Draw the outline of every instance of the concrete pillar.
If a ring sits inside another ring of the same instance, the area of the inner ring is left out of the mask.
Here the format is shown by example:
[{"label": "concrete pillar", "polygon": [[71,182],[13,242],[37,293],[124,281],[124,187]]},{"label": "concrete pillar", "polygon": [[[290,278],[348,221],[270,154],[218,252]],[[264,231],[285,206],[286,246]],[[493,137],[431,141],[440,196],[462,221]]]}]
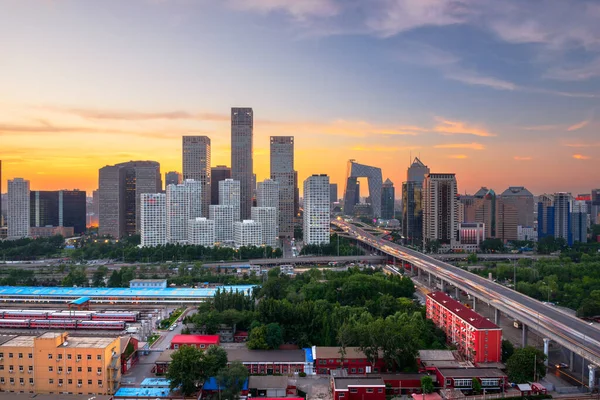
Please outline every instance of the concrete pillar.
[{"label": "concrete pillar", "polygon": [[548,338],[543,338],[544,352],[545,356],[546,354],[546,359],[544,363],[546,367],[548,366],[549,358],[549,347],[550,339]]},{"label": "concrete pillar", "polygon": [[428,285],[431,289],[432,283],[432,274],[430,273],[428,273]]},{"label": "concrete pillar", "polygon": [[457,288],[455,288],[455,297],[459,302],[460,300],[460,290]]},{"label": "concrete pillar", "polygon": [[473,311],[476,311],[476,298],[473,296],[472,295],[473,305],[472,307]]},{"label": "concrete pillar", "polygon": [[444,280],[442,278],[441,281],[441,291],[444,292],[446,291],[446,284]]},{"label": "concrete pillar", "polygon": [[589,390],[592,391],[595,387],[595,371],[597,367],[597,366],[592,364],[588,364],[589,374],[589,378],[588,376],[589,382],[588,380]]},{"label": "concrete pillar", "polygon": [[572,351],[570,351],[570,360],[569,364],[570,368],[572,368],[574,371],[574,360],[575,362],[574,356],[574,352]]},{"label": "concrete pillar", "polygon": [[499,310],[498,309],[494,309],[494,323],[499,326],[500,324],[501,314]]},{"label": "concrete pillar", "polygon": [[421,277],[421,268],[418,268],[417,271],[417,275],[420,280]]},{"label": "concrete pillar", "polygon": [[527,346],[528,329],[527,325],[523,324],[522,325],[522,346],[523,348]]}]

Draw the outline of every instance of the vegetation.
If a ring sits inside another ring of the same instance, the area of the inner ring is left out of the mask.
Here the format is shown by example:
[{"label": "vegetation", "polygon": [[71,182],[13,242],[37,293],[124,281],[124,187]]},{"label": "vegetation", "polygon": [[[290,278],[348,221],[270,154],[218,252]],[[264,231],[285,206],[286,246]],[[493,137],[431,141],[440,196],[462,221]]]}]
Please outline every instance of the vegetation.
[{"label": "vegetation", "polygon": [[313,244],[304,246],[299,254],[304,255],[331,256],[337,256],[339,251],[339,256],[344,256],[363,255],[363,250],[352,243],[350,239],[343,237],[339,237],[339,247],[338,244],[338,234],[333,234],[330,238],[330,244],[318,245]]},{"label": "vegetation", "polygon": [[472,390],[473,394],[477,395],[481,393],[482,389],[482,386],[478,378],[472,378]]},{"label": "vegetation", "polygon": [[18,261],[34,260],[40,257],[56,257],[60,256],[64,248],[64,238],[61,236],[54,236],[47,238],[29,239],[25,238],[16,240],[10,240],[0,241],[0,259],[5,260],[20,260]]},{"label": "vegetation", "polygon": [[171,312],[171,313],[168,318],[164,319],[165,320],[160,321],[160,328],[162,329],[166,329],[170,327],[181,315],[185,310],[185,308],[179,308]]},{"label": "vegetation", "polygon": [[421,388],[423,393],[428,394],[433,393],[434,389],[434,385],[433,380],[430,376],[423,376],[421,379]]},{"label": "vegetation", "polygon": [[240,361],[233,361],[228,368],[221,369],[217,376],[217,382],[220,388],[222,388],[220,394],[220,398],[224,400],[237,400],[243,388],[245,382],[249,375],[248,370]]},{"label": "vegetation", "polygon": [[170,380],[170,390],[179,389],[184,396],[189,396],[197,392],[199,384],[203,384],[209,377],[216,376],[223,369],[227,367],[227,354],[224,349],[214,346],[205,351],[199,349],[193,346],[183,346],[171,355],[172,360],[167,371],[166,378]]},{"label": "vegetation", "polygon": [[528,345],[527,347],[516,349],[513,354],[508,360],[506,364],[507,368],[508,377],[511,382],[520,383],[531,382],[543,378],[546,374],[546,367],[544,363],[546,356],[542,351]]},{"label": "vegetation", "polygon": [[509,340],[503,339],[501,344],[502,360],[503,363],[506,363],[510,357],[514,354],[515,349],[513,344]]}]

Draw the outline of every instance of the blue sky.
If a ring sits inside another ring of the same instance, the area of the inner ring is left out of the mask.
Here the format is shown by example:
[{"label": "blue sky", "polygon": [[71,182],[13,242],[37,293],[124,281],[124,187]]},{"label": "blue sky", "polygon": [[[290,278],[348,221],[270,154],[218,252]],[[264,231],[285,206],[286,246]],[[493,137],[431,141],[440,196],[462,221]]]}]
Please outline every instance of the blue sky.
[{"label": "blue sky", "polygon": [[0,158],[4,159],[4,177],[24,176],[32,181],[32,188],[78,187],[89,190],[95,189],[98,167],[131,158],[160,160],[163,170],[181,170],[181,134],[207,134],[213,141],[213,164],[230,164],[228,113],[231,106],[252,106],[255,111],[256,171],[260,179],[268,176],[268,135],[296,135],[297,163],[301,181],[310,173],[328,173],[341,184],[347,158],[381,166],[385,175],[401,186],[410,155],[418,155],[436,172],[457,172],[460,192],[475,191],[480,185],[502,190],[509,185],[525,185],[535,192],[567,190],[580,193],[599,185],[596,165],[600,154],[600,134],[597,119],[600,91],[600,2],[587,1],[399,0],[39,0],[0,0],[0,143]]}]

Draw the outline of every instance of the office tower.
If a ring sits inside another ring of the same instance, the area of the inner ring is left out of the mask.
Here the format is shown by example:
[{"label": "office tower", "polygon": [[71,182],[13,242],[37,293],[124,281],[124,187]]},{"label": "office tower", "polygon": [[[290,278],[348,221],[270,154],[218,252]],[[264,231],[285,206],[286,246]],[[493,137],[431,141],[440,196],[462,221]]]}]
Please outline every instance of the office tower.
[{"label": "office tower", "polygon": [[588,206],[585,201],[579,200],[573,201],[573,208],[571,214],[571,223],[572,241],[575,242],[587,243],[587,233],[589,222]]},{"label": "office tower", "polygon": [[182,183],[182,174],[176,171],[170,171],[165,174],[165,191],[167,186],[172,184],[177,185]]},{"label": "office tower", "polygon": [[426,175],[430,172],[428,167],[418,158],[415,158],[407,170],[407,179],[402,186],[402,212],[403,216],[402,231],[404,237],[407,244],[416,245],[420,246],[423,241],[423,215],[422,200],[423,182]]},{"label": "office tower", "polygon": [[516,206],[510,202],[506,202],[504,198],[500,197],[496,197],[495,214],[495,237],[502,240],[505,243],[512,241],[518,240],[518,226],[519,212]]},{"label": "office tower", "polygon": [[208,207],[211,203],[210,195],[211,193],[211,140],[206,136],[183,136],[182,140],[183,162],[183,180],[191,179],[202,183],[202,216],[208,217]]},{"label": "office tower", "polygon": [[[298,220],[300,216],[300,199],[299,192],[298,179],[298,175],[297,171],[294,171],[294,225],[303,223],[301,222],[303,221],[298,222]],[[281,203],[280,201],[280,205],[281,207]]]},{"label": "office tower", "polygon": [[166,194],[160,193],[146,193],[141,195],[141,228],[140,232],[141,238],[141,247],[152,247],[167,244],[167,237],[166,198]]},{"label": "office tower", "polygon": [[470,223],[476,223],[476,203],[477,199],[472,195],[460,195],[459,200],[458,198],[460,213],[459,218],[459,222]]},{"label": "office tower", "polygon": [[271,179],[279,184],[278,226],[278,235],[282,238],[293,238],[294,234],[294,219],[297,214],[296,206],[297,174],[294,168],[294,137],[290,136],[270,136],[270,175]]},{"label": "office tower", "polygon": [[95,189],[92,193],[92,211],[93,215],[92,220],[92,225],[96,227],[98,226],[99,222],[99,191]]},{"label": "office tower", "polygon": [[215,225],[215,242],[220,243],[228,243],[233,241],[234,206],[226,205],[211,205],[209,209],[209,219],[214,221]]},{"label": "office tower", "polygon": [[505,204],[513,206],[517,211],[518,216],[517,219],[517,225],[525,227],[534,227],[534,195],[528,190],[521,186],[511,186],[502,193],[500,197]]},{"label": "office tower", "polygon": [[547,236],[554,236],[554,231],[555,227],[554,220],[555,217],[554,212],[554,195],[548,194],[544,194],[539,196],[538,195],[537,208],[537,223],[538,240],[539,240]]},{"label": "office tower", "polygon": [[16,178],[12,180],[8,180],[8,197],[7,201],[8,205],[7,214],[7,238],[10,240],[24,238],[29,236],[30,220],[30,190],[29,181],[20,178]]},{"label": "office tower", "polygon": [[475,201],[474,200],[475,215],[475,222],[484,224],[485,234],[485,238],[496,238],[496,195],[494,191],[483,187],[474,195]]},{"label": "office tower", "polygon": [[215,221],[202,217],[198,218],[192,219],[188,221],[188,244],[200,246],[210,247],[214,246],[215,242]]},{"label": "office tower", "polygon": [[4,216],[3,210],[2,193],[2,160],[0,160],[0,226],[1,228],[4,224]]},{"label": "office tower", "polygon": [[563,238],[569,246],[572,245],[571,223],[570,219],[571,215],[571,204],[572,198],[571,193],[562,192],[554,193],[554,238]]},{"label": "office tower", "polygon": [[273,207],[277,209],[279,208],[279,182],[269,179],[265,179],[263,182],[259,182],[257,186],[257,207]]},{"label": "office tower", "polygon": [[395,189],[392,181],[388,178],[384,183],[382,187],[382,192],[381,199],[382,203],[381,208],[381,218],[385,220],[389,220],[394,218],[395,198]]},{"label": "office tower", "polygon": [[231,108],[231,175],[232,179],[238,181],[240,186],[240,218],[245,219],[249,219],[251,214],[252,194],[253,158],[253,112],[252,108]]},{"label": "office tower", "polygon": [[338,187],[336,183],[332,183],[331,185],[330,183],[330,203],[333,203],[331,204],[338,202]]},{"label": "office tower", "polygon": [[432,242],[436,241],[443,245],[452,245],[457,229],[458,224],[457,205],[457,183],[455,174],[447,173],[430,173],[425,178],[423,185],[423,246],[425,247]]},{"label": "office tower", "polygon": [[252,220],[261,224],[262,230],[262,237],[264,245],[273,247],[277,247],[277,209],[273,207],[252,207],[251,212]]},{"label": "office tower", "polygon": [[227,179],[231,179],[231,168],[223,165],[218,165],[218,166],[211,168],[211,204],[215,205],[219,204],[219,182]]},{"label": "office tower", "polygon": [[252,177],[251,185],[252,195],[252,199],[255,200],[256,198],[257,181],[256,174],[253,174]]},{"label": "office tower", "polygon": [[591,191],[591,195],[590,214],[591,222],[596,224],[600,224],[600,189],[594,189]]},{"label": "office tower", "polygon": [[186,179],[181,185],[169,185],[167,188],[166,200],[167,224],[167,243],[186,243],[187,239],[188,229],[187,225],[189,220],[201,217],[202,211],[202,183],[191,179]]},{"label": "office tower", "polygon": [[329,177],[324,174],[319,175],[313,175],[307,178],[304,182],[304,203],[303,226],[304,244],[328,244],[330,240],[329,229],[330,222],[329,189]]},{"label": "office tower", "polygon": [[233,214],[234,222],[239,221],[241,217],[241,207],[240,203],[241,195],[241,184],[239,181],[232,179],[226,179],[219,182],[219,205],[224,205],[233,206]]},{"label": "office tower", "polygon": [[158,193],[162,191],[162,180],[159,163],[152,161],[131,161],[110,166],[105,166],[99,170],[99,236],[109,235],[117,239],[122,236],[135,234],[140,228],[140,216],[141,194],[146,193]]},{"label": "office tower", "polygon": [[30,191],[30,227],[72,227],[74,234],[83,234],[86,230],[86,211],[87,203],[86,192],[77,190],[63,190],[59,191]]},{"label": "office tower", "polygon": [[59,226],[59,218],[58,191],[30,191],[30,227],[34,227]]},{"label": "office tower", "polygon": [[262,227],[261,223],[252,220],[234,221],[234,241],[236,247],[249,246],[261,246],[263,242],[262,233]]},{"label": "office tower", "polygon": [[376,167],[369,166],[357,163],[355,160],[349,160],[347,166],[347,178],[346,187],[344,195],[344,214],[348,215],[352,215],[354,211],[354,206],[359,203],[357,199],[359,192],[356,178],[367,178],[370,203],[373,211],[371,215],[375,218],[381,218],[381,199],[383,183],[381,169]]}]

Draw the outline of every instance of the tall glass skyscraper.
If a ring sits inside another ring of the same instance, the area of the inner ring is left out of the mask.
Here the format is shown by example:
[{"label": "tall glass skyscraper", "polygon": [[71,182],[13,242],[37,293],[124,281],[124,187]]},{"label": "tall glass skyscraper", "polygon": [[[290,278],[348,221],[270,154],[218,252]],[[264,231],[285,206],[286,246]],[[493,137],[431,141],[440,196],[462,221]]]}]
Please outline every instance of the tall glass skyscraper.
[{"label": "tall glass skyscraper", "polygon": [[294,137],[290,136],[272,136],[270,139],[270,175],[272,180],[278,183],[279,189],[278,220],[278,233],[280,238],[293,238],[294,232],[295,200],[296,187],[297,183],[294,168]]},{"label": "tall glass skyscraper", "polygon": [[231,108],[231,175],[232,179],[240,182],[240,216],[243,220],[251,218],[252,195],[253,159],[253,112],[252,108]]}]

